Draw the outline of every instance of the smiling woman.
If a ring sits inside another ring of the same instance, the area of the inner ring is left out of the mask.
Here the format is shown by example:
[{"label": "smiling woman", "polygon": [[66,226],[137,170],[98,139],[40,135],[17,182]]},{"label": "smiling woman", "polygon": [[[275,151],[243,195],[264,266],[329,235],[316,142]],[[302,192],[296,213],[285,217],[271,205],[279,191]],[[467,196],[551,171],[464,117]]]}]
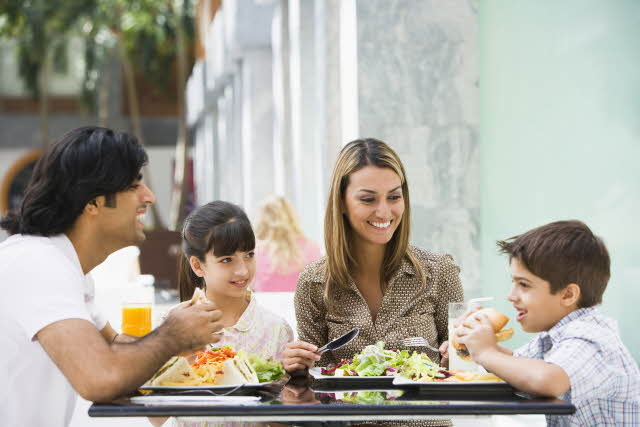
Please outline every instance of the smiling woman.
[{"label": "smiling woman", "polygon": [[[459,278],[459,270],[449,255],[432,253],[409,245],[410,229],[410,204],[409,189],[404,168],[397,154],[384,142],[374,139],[363,139],[350,142],[341,150],[333,172],[325,218],[325,241],[327,256],[307,267],[300,276],[295,297],[295,305],[300,341],[289,345],[285,353],[285,368],[292,373],[304,372],[318,361],[322,365],[350,358],[363,347],[384,340],[389,348],[403,348],[402,339],[411,336],[424,337],[434,347],[442,345],[448,338],[447,323],[448,303],[464,299]],[[355,327],[361,328],[360,336],[336,351],[326,353],[320,358],[314,350]],[[427,352],[433,360],[440,361],[440,354],[426,348],[418,350]]]}]

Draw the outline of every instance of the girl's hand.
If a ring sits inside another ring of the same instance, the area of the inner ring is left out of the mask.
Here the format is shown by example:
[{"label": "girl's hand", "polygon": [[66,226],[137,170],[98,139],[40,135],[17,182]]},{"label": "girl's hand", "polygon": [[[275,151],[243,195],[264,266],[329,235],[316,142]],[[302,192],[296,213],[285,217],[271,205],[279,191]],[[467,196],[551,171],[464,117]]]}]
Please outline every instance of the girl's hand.
[{"label": "girl's hand", "polygon": [[314,366],[316,361],[320,360],[321,356],[316,352],[318,348],[314,345],[303,341],[294,341],[286,344],[286,347],[282,354],[284,368],[291,376],[302,375],[306,375],[307,371]]}]

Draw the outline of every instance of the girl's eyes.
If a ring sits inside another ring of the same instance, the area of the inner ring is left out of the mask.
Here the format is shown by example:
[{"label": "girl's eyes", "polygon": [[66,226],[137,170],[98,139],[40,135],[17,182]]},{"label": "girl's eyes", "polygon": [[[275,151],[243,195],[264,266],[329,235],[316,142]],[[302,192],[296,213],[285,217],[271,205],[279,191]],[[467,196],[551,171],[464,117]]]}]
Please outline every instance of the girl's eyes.
[{"label": "girl's eyes", "polygon": [[522,282],[517,282],[517,283],[520,287],[527,288],[530,286],[526,283]]},{"label": "girl's eyes", "polygon": [[[222,259],[219,261],[222,263],[229,263],[233,261],[233,258],[231,257],[226,257]],[[250,258],[248,259],[254,258],[255,254],[255,252],[253,251],[251,251],[245,254],[245,258]]]}]

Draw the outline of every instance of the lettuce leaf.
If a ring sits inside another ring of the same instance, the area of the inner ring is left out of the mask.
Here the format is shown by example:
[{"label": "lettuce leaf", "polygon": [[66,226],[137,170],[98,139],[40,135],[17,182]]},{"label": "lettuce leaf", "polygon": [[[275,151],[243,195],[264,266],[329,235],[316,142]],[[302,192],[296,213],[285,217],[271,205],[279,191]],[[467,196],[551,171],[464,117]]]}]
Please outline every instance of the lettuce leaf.
[{"label": "lettuce leaf", "polygon": [[285,372],[280,362],[271,358],[267,359],[255,354],[248,354],[247,357],[250,363],[256,372],[260,383],[278,380],[285,374]]}]

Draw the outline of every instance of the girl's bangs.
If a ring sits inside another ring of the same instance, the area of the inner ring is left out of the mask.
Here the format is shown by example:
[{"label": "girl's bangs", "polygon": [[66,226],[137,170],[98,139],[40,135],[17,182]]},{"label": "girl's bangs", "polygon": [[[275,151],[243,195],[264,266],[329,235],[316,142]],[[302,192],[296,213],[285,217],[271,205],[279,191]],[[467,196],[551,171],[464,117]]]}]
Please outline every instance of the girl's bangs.
[{"label": "girl's bangs", "polygon": [[243,252],[248,252],[254,250],[255,246],[255,236],[250,223],[246,220],[236,218],[228,222],[219,225],[214,228],[210,235],[208,244],[209,250],[213,250],[214,256],[218,257],[231,255],[238,251]]}]

